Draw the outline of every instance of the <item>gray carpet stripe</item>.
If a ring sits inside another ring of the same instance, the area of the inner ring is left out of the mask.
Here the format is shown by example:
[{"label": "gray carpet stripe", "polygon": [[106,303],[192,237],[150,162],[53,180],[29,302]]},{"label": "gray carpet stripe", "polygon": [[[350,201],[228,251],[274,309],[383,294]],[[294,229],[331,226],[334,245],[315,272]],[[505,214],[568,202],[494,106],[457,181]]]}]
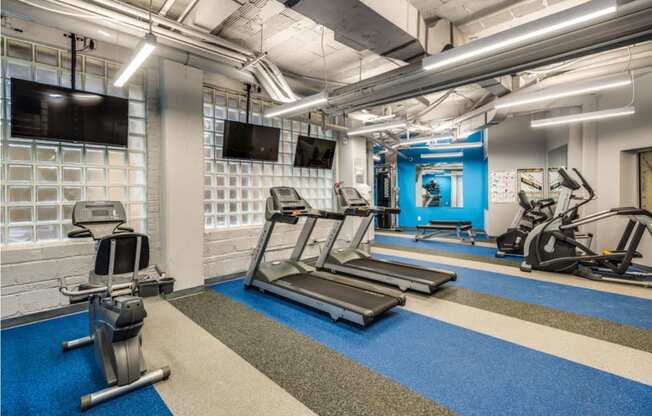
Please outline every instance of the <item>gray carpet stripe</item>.
[{"label": "gray carpet stripe", "polygon": [[372,247],[377,248],[393,250],[410,253],[414,253],[415,252],[427,255],[431,255],[448,257],[480,262],[513,267],[519,267],[519,263],[514,261],[500,258],[489,257],[485,256],[468,254],[461,253],[431,248],[424,248],[406,247],[398,245],[374,243]]},{"label": "gray carpet stripe", "polygon": [[200,294],[170,301],[174,306],[311,409],[322,416],[388,416],[393,415],[422,416],[455,415],[452,411],[421,396],[416,393],[349,359],[315,341],[284,326],[221,294],[209,290]]},{"label": "gray carpet stripe", "polygon": [[510,299],[477,292],[453,286],[446,286],[437,291],[434,296],[441,299],[535,323],[613,343],[652,353],[652,331],[646,329],[577,314],[539,305],[531,304]]}]

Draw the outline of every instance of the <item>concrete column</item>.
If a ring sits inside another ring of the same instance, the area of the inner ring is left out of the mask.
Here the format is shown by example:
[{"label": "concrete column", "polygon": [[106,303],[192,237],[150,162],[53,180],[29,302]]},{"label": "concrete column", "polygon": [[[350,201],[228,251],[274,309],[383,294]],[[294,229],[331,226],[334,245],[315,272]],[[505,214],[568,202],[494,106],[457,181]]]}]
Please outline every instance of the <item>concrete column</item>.
[{"label": "concrete column", "polygon": [[202,117],[203,109],[203,71],[166,60],[161,65],[161,85],[160,83],[162,140],[161,153],[161,246],[165,267],[169,274],[177,279],[175,290],[203,285],[203,240],[204,229],[203,206],[203,125]]}]

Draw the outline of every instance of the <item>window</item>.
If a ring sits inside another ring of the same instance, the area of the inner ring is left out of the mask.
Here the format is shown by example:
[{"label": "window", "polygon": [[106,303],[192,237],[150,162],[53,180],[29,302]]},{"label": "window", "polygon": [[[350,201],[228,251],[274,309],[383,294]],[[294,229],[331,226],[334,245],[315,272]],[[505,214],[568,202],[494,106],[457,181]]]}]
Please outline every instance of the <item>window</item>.
[{"label": "window", "polygon": [[[204,201],[205,227],[211,229],[263,224],[264,220],[265,201],[269,194],[269,188],[275,186],[292,186],[316,208],[331,209],[333,202],[332,198],[333,174],[332,170],[293,167],[295,147],[299,134],[308,135],[309,123],[279,118],[267,119],[262,116],[265,109],[271,107],[274,103],[257,99],[251,99],[250,123],[282,128],[278,162],[266,162],[226,159],[222,159],[223,132],[224,120],[246,121],[246,96],[240,93],[207,87],[204,91],[204,118],[205,196]],[[330,131],[323,132],[319,126],[310,125],[310,136],[332,139]]]},{"label": "window", "polygon": [[648,150],[639,153],[639,182],[640,190],[639,194],[640,198],[640,207],[645,209],[652,210],[652,150]]},{"label": "window", "polygon": [[129,98],[129,149],[97,145],[87,145],[63,142],[14,138],[10,136],[11,92],[11,77],[70,87],[70,61],[69,52],[3,37],[2,84],[0,99],[0,131],[1,162],[0,217],[1,243],[8,244],[63,240],[71,228],[72,207],[77,200],[121,200],[126,208],[130,225],[140,232],[146,230],[146,122],[144,76],[142,72],[135,74],[127,89],[115,89],[110,82],[119,68],[117,64],[82,55],[78,56],[77,86],[81,90]]}]

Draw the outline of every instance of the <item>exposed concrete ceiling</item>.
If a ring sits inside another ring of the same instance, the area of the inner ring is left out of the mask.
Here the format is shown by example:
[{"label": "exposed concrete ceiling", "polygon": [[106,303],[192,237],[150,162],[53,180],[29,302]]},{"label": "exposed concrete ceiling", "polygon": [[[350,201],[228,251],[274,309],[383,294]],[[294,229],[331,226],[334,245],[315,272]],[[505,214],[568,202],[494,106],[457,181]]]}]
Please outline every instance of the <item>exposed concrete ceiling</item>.
[{"label": "exposed concrete ceiling", "polygon": [[558,11],[584,3],[590,0],[408,0],[419,9],[426,19],[446,18],[452,22],[471,39],[483,37],[513,27]]},{"label": "exposed concrete ceiling", "polygon": [[[357,50],[337,41],[334,32],[276,0],[218,0],[235,11],[227,17],[222,13],[215,13],[213,29],[202,25],[202,29],[237,43],[251,50],[266,52],[270,60],[277,64],[287,76],[295,76],[316,90],[323,89],[325,85],[334,86],[351,83],[389,71],[405,64],[401,61],[381,56],[369,50]],[[434,25],[440,19],[450,20],[466,39],[455,39],[456,43],[489,35],[583,3],[589,0],[408,0],[420,13],[427,25]],[[444,102],[431,109],[429,103],[436,103],[443,93],[434,94],[404,101],[375,111],[389,111],[414,115],[430,110],[420,116],[424,122],[435,119],[450,118],[474,107],[486,96],[487,90],[477,85],[458,88],[449,94]],[[168,18],[178,19],[186,14],[185,24],[193,24],[190,14],[199,2],[211,0],[152,0],[152,9],[164,12]],[[122,0],[145,9],[149,8],[149,0]],[[211,22],[211,17],[203,15],[202,22]]]}]

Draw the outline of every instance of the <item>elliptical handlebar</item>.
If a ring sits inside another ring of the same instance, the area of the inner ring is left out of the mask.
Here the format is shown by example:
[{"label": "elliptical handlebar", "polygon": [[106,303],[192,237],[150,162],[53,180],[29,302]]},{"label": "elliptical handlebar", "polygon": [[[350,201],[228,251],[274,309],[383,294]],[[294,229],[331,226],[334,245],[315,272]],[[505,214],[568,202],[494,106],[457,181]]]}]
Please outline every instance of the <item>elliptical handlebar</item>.
[{"label": "elliptical handlebar", "polygon": [[579,178],[581,182],[583,187],[586,189],[589,194],[589,198],[588,199],[589,201],[595,198],[595,193],[593,189],[581,173],[580,173],[578,169],[574,168],[572,168],[575,173]]}]

